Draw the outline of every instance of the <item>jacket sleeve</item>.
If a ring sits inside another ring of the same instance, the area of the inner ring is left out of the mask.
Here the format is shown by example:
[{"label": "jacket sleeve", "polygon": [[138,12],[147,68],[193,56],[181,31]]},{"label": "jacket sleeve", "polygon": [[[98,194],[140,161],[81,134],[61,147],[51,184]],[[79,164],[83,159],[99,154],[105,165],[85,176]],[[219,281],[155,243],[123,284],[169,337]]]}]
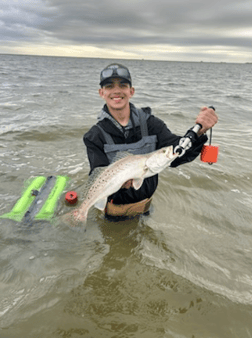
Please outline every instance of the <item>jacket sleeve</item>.
[{"label": "jacket sleeve", "polygon": [[90,173],[97,167],[109,166],[109,162],[107,157],[103,150],[104,146],[104,140],[102,140],[102,136],[99,135],[99,129],[95,126],[93,126],[83,137],[84,144],[86,145],[87,151],[87,155],[89,160],[90,166]]},{"label": "jacket sleeve", "polygon": [[[148,120],[148,127],[150,136],[156,134],[158,138],[157,149],[167,146],[172,145],[175,147],[178,145],[180,140],[182,136],[175,135],[169,130],[164,122],[155,116],[151,115]],[[193,161],[200,153],[202,148],[204,144],[208,139],[206,135],[201,135],[193,144],[191,148],[182,156],[178,158],[172,162],[171,167],[176,167],[179,165]]]}]

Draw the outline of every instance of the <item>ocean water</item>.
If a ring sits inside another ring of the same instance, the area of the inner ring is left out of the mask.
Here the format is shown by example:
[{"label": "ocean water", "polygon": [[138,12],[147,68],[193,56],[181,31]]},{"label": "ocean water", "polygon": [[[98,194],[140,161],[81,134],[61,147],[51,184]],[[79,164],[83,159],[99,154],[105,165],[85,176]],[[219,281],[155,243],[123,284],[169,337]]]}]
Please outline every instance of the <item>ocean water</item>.
[{"label": "ocean water", "polygon": [[[109,337],[180,338],[252,338],[252,167],[251,153],[252,131],[252,100],[251,96],[252,64],[245,64],[164,62],[124,60],[124,64],[130,68],[136,93],[131,101],[138,107],[150,106],[154,114],[164,120],[173,132],[182,135],[192,126],[201,106],[214,105],[220,121],[213,129],[212,143],[219,146],[218,162],[210,166],[198,158],[193,162],[174,169],[169,168],[160,175],[159,186],[154,196],[151,215],[134,220],[116,223],[106,221],[100,212],[94,209],[90,211],[85,232],[76,232],[60,222],[36,221],[31,225],[0,218],[0,338]],[[10,211],[31,179],[37,176],[66,175],[70,177],[68,188],[76,190],[80,196],[88,176],[89,166],[82,137],[95,122],[103,103],[98,94],[99,71],[112,60],[0,55],[0,215]],[[63,195],[58,201],[57,216],[67,212],[71,207],[65,206]]]}]

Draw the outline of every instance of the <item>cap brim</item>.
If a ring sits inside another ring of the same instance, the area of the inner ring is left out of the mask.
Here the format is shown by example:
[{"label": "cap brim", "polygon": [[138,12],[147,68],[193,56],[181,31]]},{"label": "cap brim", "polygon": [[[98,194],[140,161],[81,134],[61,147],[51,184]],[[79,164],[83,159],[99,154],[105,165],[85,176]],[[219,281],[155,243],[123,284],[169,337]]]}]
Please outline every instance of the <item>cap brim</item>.
[{"label": "cap brim", "polygon": [[100,82],[100,85],[103,86],[109,83],[113,83],[112,82],[111,80],[115,78],[121,79],[122,80],[126,83],[130,84],[131,87],[131,82],[129,80],[119,76],[114,75],[116,76],[114,76],[107,78]]}]

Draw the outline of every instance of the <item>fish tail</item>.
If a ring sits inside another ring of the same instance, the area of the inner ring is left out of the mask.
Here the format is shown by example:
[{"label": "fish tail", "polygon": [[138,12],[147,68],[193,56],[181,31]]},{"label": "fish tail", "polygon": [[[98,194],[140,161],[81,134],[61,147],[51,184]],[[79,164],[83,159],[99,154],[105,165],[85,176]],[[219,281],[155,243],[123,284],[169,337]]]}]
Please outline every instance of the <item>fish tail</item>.
[{"label": "fish tail", "polygon": [[85,211],[81,210],[78,210],[77,208],[76,212],[77,211],[76,219],[77,221],[82,223],[85,224],[87,220],[88,213],[88,209],[83,210]]}]

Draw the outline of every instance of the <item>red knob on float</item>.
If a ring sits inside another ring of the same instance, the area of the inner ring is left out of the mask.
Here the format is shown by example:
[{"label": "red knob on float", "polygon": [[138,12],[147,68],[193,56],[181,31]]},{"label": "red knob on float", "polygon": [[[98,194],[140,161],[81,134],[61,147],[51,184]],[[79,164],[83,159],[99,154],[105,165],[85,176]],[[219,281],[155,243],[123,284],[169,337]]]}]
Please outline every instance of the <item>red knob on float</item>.
[{"label": "red knob on float", "polygon": [[77,202],[78,198],[77,193],[74,191],[70,191],[66,193],[65,197],[65,201],[69,203],[70,204],[75,204]]},{"label": "red knob on float", "polygon": [[218,154],[218,148],[220,147],[216,146],[208,145],[204,145],[201,152],[201,160],[202,162],[206,162],[210,164],[215,163],[217,162]]}]

